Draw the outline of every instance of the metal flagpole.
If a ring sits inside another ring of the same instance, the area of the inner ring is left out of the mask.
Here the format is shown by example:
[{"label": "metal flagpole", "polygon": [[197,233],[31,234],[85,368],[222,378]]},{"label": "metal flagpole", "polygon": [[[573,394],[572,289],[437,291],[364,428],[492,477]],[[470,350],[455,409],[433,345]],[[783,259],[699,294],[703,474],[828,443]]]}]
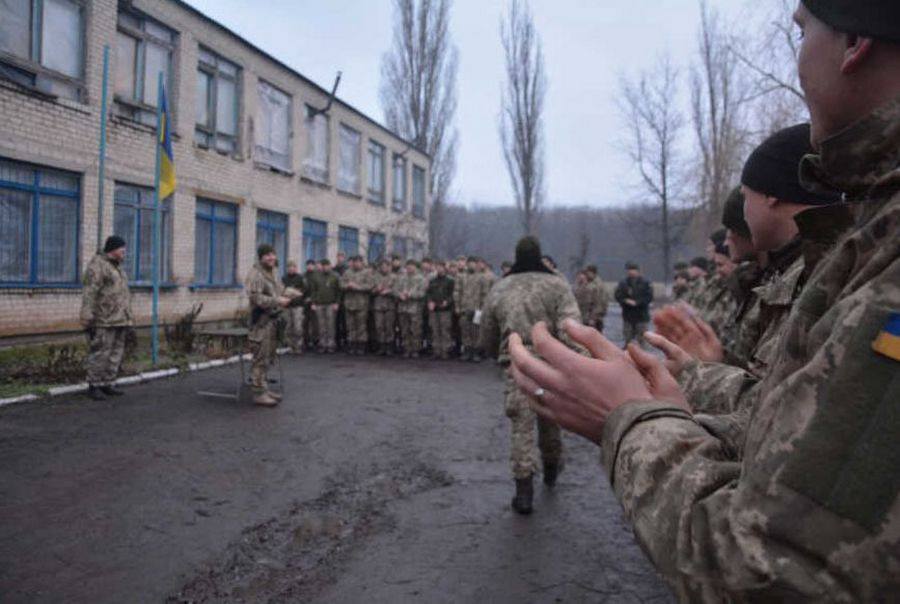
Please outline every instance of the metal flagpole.
[{"label": "metal flagpole", "polygon": [[109,45],[105,45],[103,56],[103,75],[102,84],[100,125],[98,191],[97,246],[98,250],[102,249],[103,241],[102,235],[105,177],[105,167],[107,120],[107,106],[109,63],[109,55],[110,49]]},{"label": "metal flagpole", "polygon": [[158,73],[157,126],[157,131],[155,141],[155,149],[156,153],[155,170],[153,229],[152,262],[152,308],[151,321],[152,363],[155,367],[158,363],[159,344],[158,323],[159,282],[160,276],[160,206],[159,191],[160,183],[161,143],[160,139],[164,134],[162,120],[163,72]]}]

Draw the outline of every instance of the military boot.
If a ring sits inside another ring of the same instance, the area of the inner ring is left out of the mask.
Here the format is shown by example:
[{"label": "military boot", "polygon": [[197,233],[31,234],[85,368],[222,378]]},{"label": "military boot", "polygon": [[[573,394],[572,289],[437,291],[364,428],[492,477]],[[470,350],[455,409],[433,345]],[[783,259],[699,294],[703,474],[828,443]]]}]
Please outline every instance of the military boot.
[{"label": "military boot", "polygon": [[533,481],[532,476],[524,479],[516,479],[516,494],[512,500],[511,505],[516,512],[523,515],[529,515],[532,511],[533,489]]},{"label": "military boot", "polygon": [[124,391],[117,389],[110,385],[106,385],[99,388],[105,395],[110,396],[120,396],[124,394]]},{"label": "military boot", "polygon": [[543,463],[543,483],[549,488],[553,488],[557,481],[558,476],[562,472],[564,465],[562,461],[549,461],[545,460]]},{"label": "military boot", "polygon": [[86,393],[86,396],[95,401],[103,401],[107,398],[100,389],[96,386],[90,385]]},{"label": "military boot", "polygon": [[254,404],[262,406],[273,407],[277,405],[278,401],[274,398],[268,392],[264,392],[256,395],[253,400]]}]

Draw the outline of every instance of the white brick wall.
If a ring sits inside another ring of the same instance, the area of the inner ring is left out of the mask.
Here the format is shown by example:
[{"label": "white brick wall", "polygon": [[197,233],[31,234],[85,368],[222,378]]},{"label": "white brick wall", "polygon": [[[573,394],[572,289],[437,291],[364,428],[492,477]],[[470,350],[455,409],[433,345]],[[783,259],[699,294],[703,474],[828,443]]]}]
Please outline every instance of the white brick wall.
[{"label": "white brick wall", "polygon": [[[194,259],[194,205],[197,195],[239,204],[237,272],[240,281],[254,260],[257,207],[289,214],[288,256],[302,260],[302,218],[313,218],[328,222],[328,251],[333,260],[336,250],[339,225],[359,228],[361,252],[366,248],[368,231],[384,231],[388,236],[399,235],[427,242],[427,222],[412,217],[412,164],[429,169],[429,158],[343,103],[336,102],[330,113],[331,142],[328,186],[315,185],[300,179],[306,136],[302,121],[306,104],[323,107],[328,94],[212,22],[173,0],[134,0],[133,6],[178,32],[169,104],[174,110],[174,151],[178,185],[173,202],[172,264],[176,288],[162,292],[160,307],[163,320],[171,320],[201,300],[204,304],[202,320],[229,318],[246,303],[241,291],[192,290]],[[81,174],[81,207],[80,262],[83,269],[95,251],[97,234],[99,137],[103,46],[111,46],[110,74],[115,72],[117,0],[94,0],[86,5],[85,103],[48,100],[29,93],[8,82],[0,80],[0,157],[73,171]],[[196,67],[200,43],[241,67],[239,130],[240,159],[197,147],[193,142]],[[78,289],[34,289],[0,289],[0,337],[77,329],[80,294]],[[112,234],[114,182],[153,186],[154,130],[113,117],[108,124],[103,237]],[[292,95],[292,176],[256,167],[252,157],[252,125],[255,120],[257,82],[260,77]],[[365,193],[368,139],[374,139],[386,147],[385,206],[374,206],[364,199],[336,192],[335,184],[338,162],[338,129],[341,122],[362,133],[360,182]],[[407,213],[401,215],[391,211],[391,153],[407,151]],[[134,291],[134,309],[139,322],[149,322],[150,296],[146,290]]]}]

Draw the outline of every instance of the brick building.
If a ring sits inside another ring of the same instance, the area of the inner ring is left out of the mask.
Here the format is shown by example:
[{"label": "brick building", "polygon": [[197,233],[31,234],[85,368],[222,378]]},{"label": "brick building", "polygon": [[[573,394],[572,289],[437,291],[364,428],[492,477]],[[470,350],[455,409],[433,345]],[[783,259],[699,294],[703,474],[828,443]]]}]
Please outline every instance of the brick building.
[{"label": "brick building", "polygon": [[167,322],[202,300],[204,320],[227,319],[246,303],[240,287],[259,242],[273,242],[282,257],[304,260],[347,254],[420,256],[427,244],[429,156],[338,98],[325,114],[329,92],[186,4],[177,0],[10,0],[0,21],[0,337],[78,330],[81,272],[97,248],[100,118],[104,45],[110,46],[109,93],[102,235],[121,234],[129,243],[128,273],[133,281],[134,307],[139,324],[149,323],[157,73],[165,73],[178,186],[164,208],[161,319]]}]

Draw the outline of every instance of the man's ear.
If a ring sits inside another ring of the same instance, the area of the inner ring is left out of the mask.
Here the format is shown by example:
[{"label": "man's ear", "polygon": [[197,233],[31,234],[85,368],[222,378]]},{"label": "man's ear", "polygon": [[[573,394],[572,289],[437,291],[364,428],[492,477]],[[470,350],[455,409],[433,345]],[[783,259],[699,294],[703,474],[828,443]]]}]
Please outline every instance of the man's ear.
[{"label": "man's ear", "polygon": [[862,64],[872,51],[873,39],[853,34],[847,34],[847,45],[841,67],[842,74],[849,74],[857,71]]}]

